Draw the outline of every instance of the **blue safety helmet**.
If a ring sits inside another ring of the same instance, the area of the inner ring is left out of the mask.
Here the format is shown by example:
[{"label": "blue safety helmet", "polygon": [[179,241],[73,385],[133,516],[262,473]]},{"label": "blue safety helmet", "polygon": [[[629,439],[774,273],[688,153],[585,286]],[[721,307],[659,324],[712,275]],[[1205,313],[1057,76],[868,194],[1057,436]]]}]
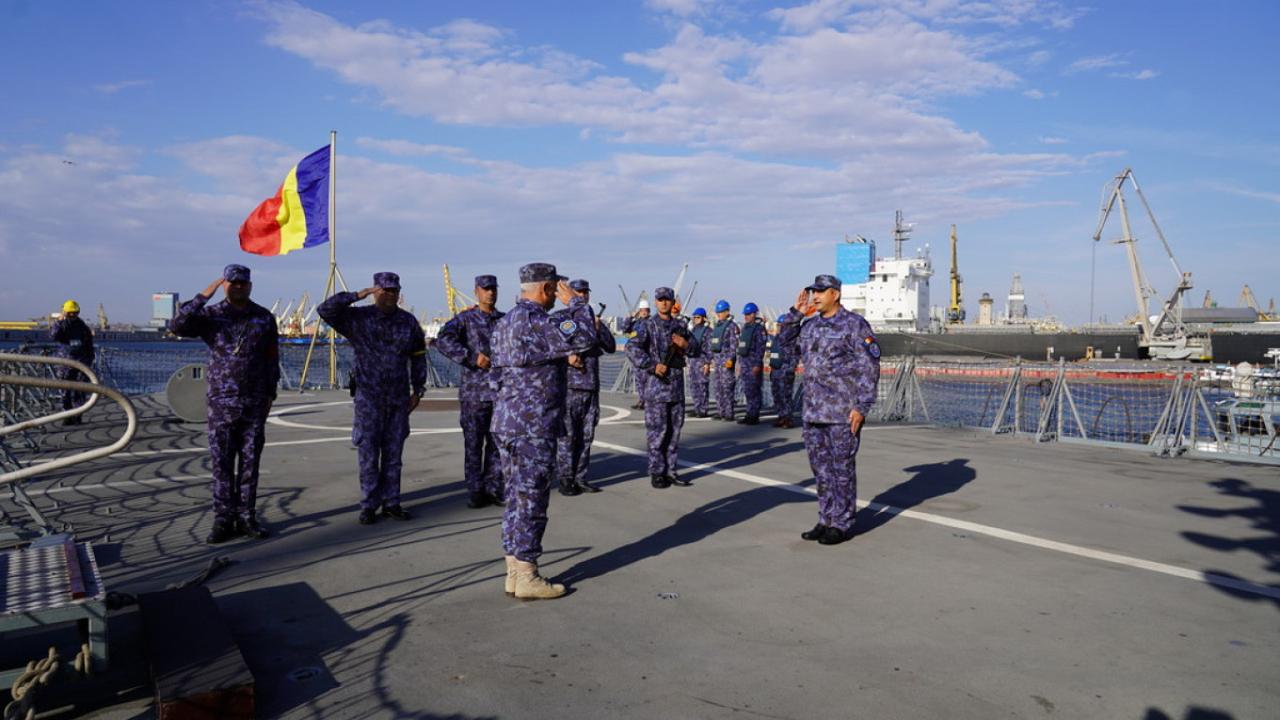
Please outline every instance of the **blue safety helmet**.
[{"label": "blue safety helmet", "polygon": [[698,307],[693,311],[692,316],[700,316],[704,317],[708,314],[704,307]]},{"label": "blue safety helmet", "polygon": [[743,309],[743,315],[752,314],[758,314],[758,308],[756,304],[751,302],[747,302]]},{"label": "blue safety helmet", "polygon": [[719,300],[715,306],[715,312],[719,313],[722,312],[726,312],[730,310],[730,306],[728,302],[724,300]]}]

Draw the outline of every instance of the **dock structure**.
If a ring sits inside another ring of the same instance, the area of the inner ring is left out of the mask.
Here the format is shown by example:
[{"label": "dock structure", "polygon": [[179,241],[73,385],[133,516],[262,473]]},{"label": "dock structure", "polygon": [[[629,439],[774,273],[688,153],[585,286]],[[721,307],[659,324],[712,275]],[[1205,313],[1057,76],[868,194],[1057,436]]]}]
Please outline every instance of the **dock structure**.
[{"label": "dock structure", "polygon": [[[254,677],[258,717],[652,718],[657,717],[1199,717],[1264,718],[1280,705],[1276,613],[1280,608],[1275,467],[1152,457],[1147,453],[1069,443],[1033,444],[1024,436],[899,423],[867,425],[859,458],[859,536],[830,549],[799,539],[817,517],[811,475],[799,431],[687,420],[680,454],[692,487],[654,490],[645,476],[643,421],[625,395],[605,393],[591,472],[602,494],[553,498],[542,568],[573,591],[557,602],[522,603],[504,596],[499,509],[467,510],[460,437],[452,390],[435,390],[415,415],[405,452],[404,500],[414,519],[359,527],[350,397],[345,391],[280,395],[263,455],[259,507],[272,538],[210,547],[201,542],[211,520],[204,426],[177,422],[157,397],[138,397],[139,431],[128,451],[24,484],[32,500],[94,547],[105,587],[138,596],[190,578],[220,555],[233,563],[206,582]],[[151,701],[138,622],[112,620],[112,671],[94,681],[134,687],[94,717],[132,717]],[[83,425],[47,439],[53,455],[102,442],[119,410],[97,407]]]}]

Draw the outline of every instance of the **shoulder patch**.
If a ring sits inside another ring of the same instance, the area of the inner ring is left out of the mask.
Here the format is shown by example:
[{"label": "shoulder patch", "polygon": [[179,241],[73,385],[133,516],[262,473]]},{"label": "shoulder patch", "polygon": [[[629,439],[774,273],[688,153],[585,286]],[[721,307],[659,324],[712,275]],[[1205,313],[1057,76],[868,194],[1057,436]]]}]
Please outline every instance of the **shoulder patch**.
[{"label": "shoulder patch", "polygon": [[881,349],[875,337],[873,336],[868,336],[864,338],[864,344],[869,355],[878,360],[881,356]]},{"label": "shoulder patch", "polygon": [[577,322],[567,319],[559,323],[558,328],[561,333],[566,336],[572,335],[578,328]]}]

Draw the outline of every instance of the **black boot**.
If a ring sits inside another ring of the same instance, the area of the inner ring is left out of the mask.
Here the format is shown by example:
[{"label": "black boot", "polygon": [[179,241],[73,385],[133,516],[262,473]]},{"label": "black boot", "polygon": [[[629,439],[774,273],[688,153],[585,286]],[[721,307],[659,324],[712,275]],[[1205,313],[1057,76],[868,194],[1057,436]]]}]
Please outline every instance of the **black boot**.
[{"label": "black boot", "polygon": [[490,503],[489,497],[483,492],[470,492],[467,507],[473,509],[479,509],[488,506]]},{"label": "black boot", "polygon": [[675,473],[670,473],[665,476],[669,482],[675,485],[683,487],[687,487],[692,484],[689,480],[681,478]]},{"label": "black boot", "polygon": [[251,516],[247,518],[243,518],[238,521],[236,530],[246,538],[258,540],[264,539],[269,536],[269,532],[260,525],[256,517]]},{"label": "black boot", "polygon": [[804,540],[811,541],[816,541],[821,539],[824,535],[828,527],[819,522],[811,530],[803,532],[801,536]]},{"label": "black boot", "polygon": [[576,496],[582,494],[582,488],[574,481],[567,481],[560,484],[559,490],[560,494],[567,496]]},{"label": "black boot", "polygon": [[739,421],[738,420],[739,424],[748,425],[758,425],[759,421],[758,417],[752,417],[748,416]]},{"label": "black boot", "polygon": [[669,487],[671,483],[665,475],[655,474],[651,476],[651,484],[653,488],[663,489]]},{"label": "black boot", "polygon": [[583,479],[578,483],[581,488],[584,492],[591,493],[597,493],[601,491],[601,489],[591,484],[589,480]]},{"label": "black boot", "polygon": [[385,517],[401,521],[409,520],[412,516],[398,504],[396,505],[388,506],[384,506],[382,510],[382,516]]},{"label": "black boot", "polygon": [[852,538],[853,534],[852,528],[848,531],[844,531],[831,527],[827,527],[822,537],[818,539],[819,543],[825,545],[835,545],[840,544]]},{"label": "black boot", "polygon": [[486,497],[488,502],[494,506],[505,507],[504,490],[500,490],[495,494],[487,494]]},{"label": "black boot", "polygon": [[205,540],[209,544],[219,544],[231,539],[235,535],[233,523],[228,521],[219,520],[215,521],[210,533]]},{"label": "black boot", "polygon": [[376,520],[376,514],[374,508],[367,508],[361,510],[358,516],[358,522],[362,525],[372,525]]}]

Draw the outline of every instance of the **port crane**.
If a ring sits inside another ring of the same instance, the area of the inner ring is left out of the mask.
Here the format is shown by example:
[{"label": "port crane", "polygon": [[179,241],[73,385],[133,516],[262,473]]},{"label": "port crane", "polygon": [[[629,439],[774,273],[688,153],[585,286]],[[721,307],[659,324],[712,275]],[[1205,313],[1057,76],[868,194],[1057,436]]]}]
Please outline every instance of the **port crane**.
[{"label": "port crane", "polygon": [[956,225],[952,224],[950,235],[951,257],[950,286],[950,304],[947,311],[947,325],[958,325],[963,324],[966,316],[962,301],[961,287],[962,283],[962,278],[958,271],[957,232]]},{"label": "port crane", "polygon": [[[1115,210],[1120,219],[1122,236],[1113,243],[1124,245],[1127,253],[1137,308],[1137,321],[1141,334],[1139,342],[1151,358],[1171,360],[1208,357],[1209,353],[1205,338],[1193,338],[1182,320],[1182,295],[1192,288],[1191,273],[1183,271],[1163,234],[1131,168],[1126,168],[1104,187],[1104,199],[1093,240],[1098,243],[1108,219]],[[1149,313],[1149,302],[1157,293],[1144,274],[1137,251],[1137,238],[1133,235],[1123,190],[1126,182],[1131,185],[1141,201],[1153,227],[1177,275],[1177,285],[1153,321]]]},{"label": "port crane", "polygon": [[451,316],[455,316],[467,307],[473,305],[478,305],[478,302],[454,286],[452,282],[448,265],[444,263],[443,268],[444,287],[446,294],[446,302]]},{"label": "port crane", "polygon": [[1268,310],[1264,312],[1257,301],[1255,296],[1249,285],[1245,284],[1242,289],[1239,300],[1240,304],[1245,307],[1252,309],[1257,313],[1259,321],[1274,321],[1280,318],[1276,313],[1275,302],[1274,297],[1270,302]]}]

